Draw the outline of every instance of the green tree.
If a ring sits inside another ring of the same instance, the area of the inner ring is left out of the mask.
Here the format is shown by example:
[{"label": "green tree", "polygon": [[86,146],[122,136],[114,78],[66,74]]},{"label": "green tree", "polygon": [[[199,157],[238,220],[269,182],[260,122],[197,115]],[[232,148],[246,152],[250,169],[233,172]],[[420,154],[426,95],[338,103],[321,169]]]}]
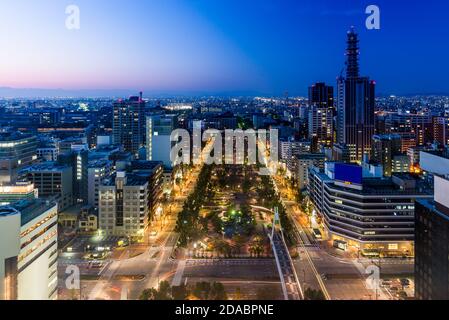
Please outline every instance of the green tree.
[{"label": "green tree", "polygon": [[400,299],[404,300],[408,298],[408,296],[406,292],[404,291],[400,291],[398,294]]},{"label": "green tree", "polygon": [[162,281],[159,285],[159,289],[155,291],[154,296],[154,300],[172,300],[170,284],[166,281]]},{"label": "green tree", "polygon": [[198,282],[196,283],[192,293],[197,298],[203,300],[208,300],[211,290],[211,286],[209,282],[202,281],[204,282]]},{"label": "green tree", "polygon": [[320,290],[316,290],[311,288],[307,288],[304,293],[304,296],[305,300],[325,300],[325,297],[322,291]]},{"label": "green tree", "polygon": [[246,243],[246,240],[244,236],[240,235],[235,235],[233,238],[233,240],[234,246],[237,252],[237,253],[241,253],[242,248],[243,248]]},{"label": "green tree", "polygon": [[172,296],[174,300],[186,300],[186,299],[189,295],[189,291],[186,285],[183,284],[179,286],[173,286],[171,289]]},{"label": "green tree", "polygon": [[252,256],[260,257],[264,252],[264,242],[262,237],[258,236],[254,237],[250,245],[249,250]]},{"label": "green tree", "polygon": [[213,300],[227,300],[227,295],[224,286],[221,282],[213,282],[212,287],[211,285],[210,298]]},{"label": "green tree", "polygon": [[277,294],[275,290],[268,290],[265,288],[258,288],[257,293],[257,300],[275,300],[278,298]]},{"label": "green tree", "polygon": [[155,300],[154,297],[155,291],[157,291],[153,288],[149,288],[151,289],[146,289],[142,291],[141,295],[139,296],[139,300]]},{"label": "green tree", "polygon": [[235,292],[235,296],[234,299],[237,300],[242,300],[242,295],[241,288],[239,287],[237,287]]}]

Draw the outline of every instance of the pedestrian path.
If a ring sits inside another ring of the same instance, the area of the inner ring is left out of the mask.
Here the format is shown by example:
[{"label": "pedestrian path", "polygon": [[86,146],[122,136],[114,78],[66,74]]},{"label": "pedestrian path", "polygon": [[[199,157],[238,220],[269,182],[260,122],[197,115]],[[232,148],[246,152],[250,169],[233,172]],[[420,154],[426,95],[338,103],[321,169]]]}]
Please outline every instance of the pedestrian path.
[{"label": "pedestrian path", "polygon": [[184,272],[187,260],[183,260],[179,262],[177,268],[175,275],[172,281],[172,286],[180,286]]}]

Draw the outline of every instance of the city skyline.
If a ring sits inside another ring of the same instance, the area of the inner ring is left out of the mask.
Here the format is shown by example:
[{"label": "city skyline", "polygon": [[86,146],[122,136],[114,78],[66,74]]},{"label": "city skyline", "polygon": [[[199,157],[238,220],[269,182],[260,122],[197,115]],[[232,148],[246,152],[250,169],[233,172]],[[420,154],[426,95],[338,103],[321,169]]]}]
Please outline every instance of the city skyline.
[{"label": "city skyline", "polygon": [[0,37],[3,41],[0,57],[0,300],[112,300],[166,301],[156,308],[170,317],[283,316],[289,306],[297,309],[311,301],[426,300],[449,300],[449,80],[447,0],[434,0],[411,5],[405,0],[369,2],[365,0],[264,0],[257,3],[251,0],[161,0],[141,1],[107,0],[41,1],[5,0],[0,4]]},{"label": "city skyline", "polygon": [[[232,3],[196,1],[187,3],[175,0],[162,3],[126,4],[122,1],[90,3],[86,1],[76,1],[80,11],[80,30],[66,30],[65,25],[67,3],[55,4],[49,1],[31,4],[20,1],[1,5],[4,15],[2,31],[8,26],[8,34],[4,33],[5,49],[1,54],[0,95],[5,97],[52,96],[124,96],[141,89],[147,96],[168,95],[265,95],[282,96],[286,91],[292,96],[305,95],[310,84],[319,81],[335,86],[336,78],[344,67],[344,36],[353,25],[360,36],[362,76],[368,75],[378,83],[378,95],[448,94],[447,61],[448,45],[438,40],[447,37],[449,29],[443,22],[448,5],[443,0],[409,6],[403,0],[392,3],[377,1],[381,14],[381,30],[367,30],[365,26],[367,3],[344,1],[336,3],[330,1],[293,3],[266,1],[257,6],[248,1],[239,2],[238,11]],[[15,12],[21,12],[21,19],[13,19]]]}]

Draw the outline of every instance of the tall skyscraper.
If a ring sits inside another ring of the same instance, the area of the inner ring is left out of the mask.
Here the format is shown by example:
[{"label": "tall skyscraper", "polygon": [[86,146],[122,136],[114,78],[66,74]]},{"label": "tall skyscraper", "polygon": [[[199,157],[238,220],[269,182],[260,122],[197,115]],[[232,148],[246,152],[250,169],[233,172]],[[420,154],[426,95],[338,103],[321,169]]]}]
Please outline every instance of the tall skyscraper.
[{"label": "tall skyscraper", "polygon": [[309,92],[308,96],[309,106],[316,106],[322,108],[333,108],[334,104],[333,87],[320,82],[321,83],[316,83],[309,87]]},{"label": "tall skyscraper", "polygon": [[309,109],[308,130],[309,139],[317,139],[317,143],[321,145],[325,145],[329,146],[333,144],[333,110],[330,108],[326,108],[313,106]]},{"label": "tall skyscraper", "polygon": [[317,143],[323,145],[332,145],[334,141],[333,122],[333,118],[335,114],[333,91],[333,86],[328,86],[324,83],[314,83],[309,89],[309,94],[308,99],[309,103],[308,122],[308,133],[309,139],[316,139]]},{"label": "tall skyscraper", "polygon": [[356,162],[362,161],[363,155],[370,153],[372,140],[375,128],[375,117],[374,113],[375,101],[375,81],[370,81],[368,77],[360,77],[359,72],[359,42],[357,33],[352,29],[348,32],[347,39],[347,47],[346,54],[347,58],[346,65],[346,79],[341,75],[338,79],[337,89],[338,93],[337,102],[337,139],[338,143],[347,145],[351,152],[351,161]]},{"label": "tall skyscraper", "polygon": [[137,155],[139,149],[144,145],[145,139],[145,103],[142,97],[142,92],[139,97],[134,96],[125,101],[121,99],[114,103],[113,110],[113,144],[122,144],[125,151],[131,152],[132,154]]}]

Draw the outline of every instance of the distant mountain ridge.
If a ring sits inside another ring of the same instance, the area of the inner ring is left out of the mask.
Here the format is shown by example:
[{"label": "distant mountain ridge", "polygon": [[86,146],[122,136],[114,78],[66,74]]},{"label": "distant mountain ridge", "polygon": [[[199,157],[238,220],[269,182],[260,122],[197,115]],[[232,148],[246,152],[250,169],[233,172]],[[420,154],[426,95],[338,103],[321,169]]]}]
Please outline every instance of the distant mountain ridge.
[{"label": "distant mountain ridge", "polygon": [[[140,89],[66,89],[57,88],[53,89],[33,88],[22,88],[0,87],[0,98],[83,98],[104,98],[127,97],[138,94]],[[236,97],[252,97],[256,96],[273,97],[283,97],[283,93],[275,93],[259,92],[255,90],[229,91],[217,91],[213,92],[203,91],[161,91],[143,90],[145,97],[178,97],[182,96],[189,97],[207,96]],[[441,92],[439,93],[422,93],[394,94],[394,95],[407,97],[416,96],[449,96],[449,92],[445,93]],[[379,93],[376,97],[387,97],[392,94]],[[292,97],[297,96],[307,96],[306,92],[301,94],[291,94]]]}]

